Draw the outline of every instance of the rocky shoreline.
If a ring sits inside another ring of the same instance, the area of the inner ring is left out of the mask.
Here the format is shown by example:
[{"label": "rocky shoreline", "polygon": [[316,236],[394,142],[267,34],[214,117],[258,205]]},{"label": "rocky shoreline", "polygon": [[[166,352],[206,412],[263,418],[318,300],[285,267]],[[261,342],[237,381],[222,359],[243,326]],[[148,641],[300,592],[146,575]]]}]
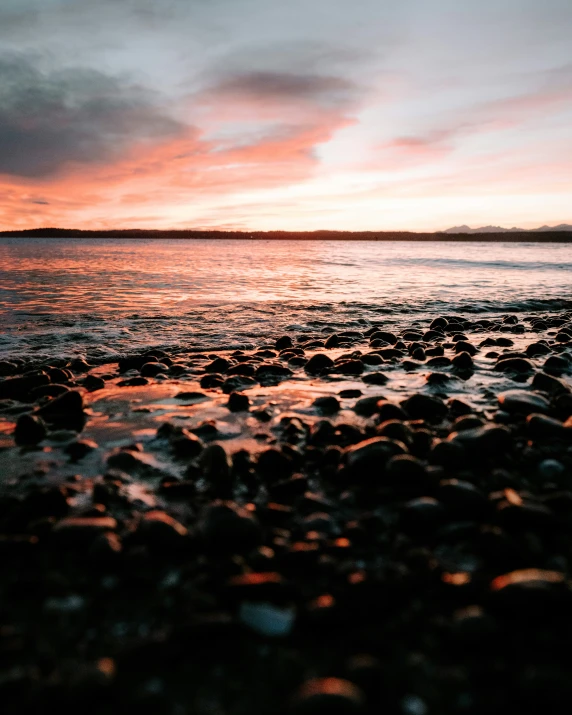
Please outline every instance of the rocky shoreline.
[{"label": "rocky shoreline", "polygon": [[402,713],[409,715],[551,711],[572,696],[569,674],[572,590],[572,312],[486,318],[443,316],[395,328],[363,321],[364,328],[271,336],[253,349],[201,354],[184,345],[169,352],[153,349],[96,366],[80,358],[37,363],[15,359],[0,362],[0,547],[4,563],[0,624],[0,691],[7,712],[44,712],[53,708],[117,714],[133,707],[155,713]]}]

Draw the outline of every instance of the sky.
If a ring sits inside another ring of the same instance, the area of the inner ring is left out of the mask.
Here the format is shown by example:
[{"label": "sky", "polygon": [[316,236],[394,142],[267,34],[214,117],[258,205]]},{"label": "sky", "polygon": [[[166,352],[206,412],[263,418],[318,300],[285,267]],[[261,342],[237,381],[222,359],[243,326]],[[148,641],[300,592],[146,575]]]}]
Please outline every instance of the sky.
[{"label": "sky", "polygon": [[87,228],[200,228],[254,230],[438,230],[461,224],[531,227],[572,222],[572,0],[252,0],[0,0],[0,229],[52,226]]}]

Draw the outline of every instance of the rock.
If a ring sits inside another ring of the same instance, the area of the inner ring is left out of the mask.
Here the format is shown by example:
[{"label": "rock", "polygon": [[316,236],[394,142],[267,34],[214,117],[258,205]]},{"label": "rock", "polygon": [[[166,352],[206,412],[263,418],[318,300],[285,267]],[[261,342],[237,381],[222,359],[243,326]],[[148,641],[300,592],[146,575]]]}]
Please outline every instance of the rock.
[{"label": "rock", "polygon": [[96,391],[105,388],[105,381],[101,378],[90,374],[85,377],[83,382],[83,386],[90,392]]},{"label": "rock", "polygon": [[207,365],[206,365],[204,369],[206,373],[225,373],[227,369],[232,365],[226,358],[217,358]]},{"label": "rock", "polygon": [[378,372],[373,372],[362,375],[362,380],[365,384],[378,385],[385,385],[388,381],[388,377],[384,373],[377,371]]},{"label": "rock", "polygon": [[439,398],[421,393],[417,393],[408,398],[400,403],[404,410],[414,419],[422,419],[436,423],[442,421],[448,412],[447,405]]},{"label": "rock", "polygon": [[204,448],[203,442],[201,440],[198,436],[188,430],[182,430],[180,433],[172,435],[170,439],[170,444],[173,451],[178,458],[185,459],[194,459],[200,455]]},{"label": "rock", "polygon": [[382,423],[388,420],[407,420],[408,416],[406,412],[398,405],[386,400],[379,400],[377,406],[377,410],[379,422]]},{"label": "rock", "polygon": [[149,547],[158,549],[162,552],[165,549],[177,548],[183,546],[186,542],[188,531],[181,523],[165,512],[161,510],[153,510],[145,513],[140,521],[136,536],[136,538],[142,538]]},{"label": "rock", "polygon": [[557,460],[548,458],[541,461],[537,468],[540,478],[547,481],[559,480],[566,474],[566,470],[563,464]]},{"label": "rock", "polygon": [[365,417],[372,417],[377,411],[378,404],[380,400],[385,400],[384,396],[378,395],[360,398],[353,407],[354,412],[359,415]]},{"label": "rock", "polygon": [[431,464],[438,465],[443,467],[448,470],[456,469],[465,465],[467,456],[466,451],[461,443],[444,440],[436,441],[432,447],[429,456],[429,460]]},{"label": "rock", "polygon": [[142,377],[134,377],[123,380],[118,382],[117,385],[119,387],[133,387],[144,386],[149,384],[149,380],[147,378],[140,376]]},{"label": "rock", "polygon": [[463,351],[459,353],[452,359],[452,363],[455,368],[462,370],[474,370],[474,362],[471,356],[468,352]]},{"label": "rock", "polygon": [[337,413],[340,409],[340,404],[337,398],[333,396],[322,396],[324,397],[319,397],[313,402],[313,406],[320,414],[327,415],[332,415]]},{"label": "rock", "polygon": [[292,339],[286,335],[277,339],[275,343],[276,350],[283,350],[292,347],[293,345]]},{"label": "rock", "polygon": [[240,363],[242,364],[235,365],[231,367],[227,370],[226,374],[230,376],[234,375],[238,375],[250,377],[254,376],[256,369],[254,365],[245,363]]},{"label": "rock", "polygon": [[117,521],[113,518],[109,516],[99,516],[97,517],[67,517],[59,521],[54,527],[53,531],[56,536],[70,545],[80,547],[87,542],[91,541],[101,534],[107,531],[113,531],[117,529]]},{"label": "rock", "polygon": [[386,470],[385,482],[394,489],[399,492],[408,494],[427,495],[433,490],[434,485],[424,464],[418,459],[410,455],[404,454],[399,454],[390,458],[386,465]]},{"label": "rock", "polygon": [[200,387],[204,389],[214,389],[220,387],[225,383],[225,379],[219,374],[209,374],[202,377],[200,381]]},{"label": "rock", "polygon": [[159,373],[167,371],[167,366],[161,363],[157,362],[147,362],[140,368],[141,376],[146,377],[156,377]]},{"label": "rock", "polygon": [[510,413],[526,415],[532,413],[544,413],[550,411],[550,403],[543,397],[536,393],[523,390],[509,390],[498,395],[498,401],[501,408],[505,411]]},{"label": "rock", "polygon": [[238,615],[239,621],[261,635],[271,637],[283,637],[289,635],[293,627],[296,615],[296,611],[294,607],[283,607],[270,603],[245,601],[240,604]]},{"label": "rock", "polygon": [[405,504],[401,516],[401,526],[406,532],[423,534],[433,531],[443,523],[445,516],[445,508],[439,501],[431,497],[424,496],[410,501]]},{"label": "rock", "polygon": [[390,332],[386,331],[378,331],[369,336],[371,341],[380,340],[391,345],[395,345],[398,341],[398,339],[396,335]]},{"label": "rock", "polygon": [[438,317],[431,322],[430,327],[433,330],[437,328],[443,328],[447,327],[448,323],[447,319],[443,317]]},{"label": "rock", "polygon": [[39,400],[43,397],[57,397],[62,394],[69,391],[68,387],[64,385],[53,384],[50,384],[34,388],[28,394],[28,399],[34,402]]},{"label": "rock", "polygon": [[198,462],[202,472],[207,480],[225,486],[230,478],[231,463],[225,450],[220,444],[210,444],[201,451]]},{"label": "rock", "polygon": [[180,400],[187,402],[198,403],[210,399],[209,396],[202,392],[198,391],[185,391],[174,394],[174,398]]},{"label": "rock", "polygon": [[535,357],[548,354],[552,352],[549,346],[541,342],[537,342],[528,345],[525,351],[528,357]]},{"label": "rock", "polygon": [[325,342],[324,347],[327,349],[335,348],[339,347],[340,343],[340,340],[337,334],[331,334]]},{"label": "rock", "polygon": [[556,395],[570,392],[570,388],[562,379],[547,374],[543,372],[539,372],[534,375],[532,382],[532,387],[538,390],[549,393],[553,395]]},{"label": "rock", "polygon": [[572,441],[572,429],[567,427],[560,421],[542,414],[537,414],[533,413],[528,415],[526,423],[527,434],[533,439],[560,439],[564,438]]},{"label": "rock", "polygon": [[335,364],[333,368],[331,368],[330,372],[348,375],[361,375],[364,371],[364,365],[361,360],[355,360],[346,360]]},{"label": "rock", "polygon": [[438,357],[433,357],[426,362],[427,367],[435,368],[446,367],[451,366],[452,362],[450,358],[443,356],[436,356]]},{"label": "rock", "polygon": [[464,340],[460,340],[455,343],[455,353],[460,354],[458,353],[467,352],[470,356],[474,356],[478,352],[478,348],[468,342]]},{"label": "rock", "polygon": [[455,516],[461,518],[475,518],[487,513],[488,501],[484,494],[471,483],[466,481],[455,479],[441,481],[437,492],[437,496],[440,502],[450,509]]},{"label": "rock", "polygon": [[218,553],[237,554],[248,553],[262,544],[262,531],[258,522],[250,511],[231,501],[216,501],[206,507],[203,511],[200,523],[200,529],[206,545],[210,549]]},{"label": "rock", "polygon": [[477,454],[483,457],[489,457],[494,456],[497,451],[503,451],[508,449],[512,443],[511,433],[506,427],[487,424],[481,427],[455,432],[449,435],[448,440],[463,447],[468,450],[474,455]]},{"label": "rock", "polygon": [[85,424],[86,416],[83,410],[83,399],[80,393],[76,391],[71,390],[55,398],[42,407],[37,410],[36,414],[43,418],[46,422],[59,428],[63,428],[72,429],[76,431],[81,431]]},{"label": "rock", "polygon": [[407,447],[401,442],[385,437],[374,437],[351,446],[345,450],[343,457],[344,461],[352,475],[362,481],[376,481],[391,457],[408,452]]},{"label": "rock", "polygon": [[91,440],[76,440],[67,445],[64,450],[70,457],[74,461],[78,461],[98,447],[97,443]]},{"label": "rock", "polygon": [[304,367],[305,371],[311,374],[319,374],[330,370],[334,366],[334,362],[328,356],[323,353],[317,353],[308,360]]},{"label": "rock", "polygon": [[283,365],[271,363],[264,363],[259,365],[255,373],[256,378],[259,379],[262,377],[287,378],[293,375],[293,372],[287,367]]},{"label": "rock", "polygon": [[530,373],[534,372],[534,366],[530,361],[524,358],[512,357],[513,358],[500,359],[494,367],[494,370],[499,371],[518,373]]},{"label": "rock", "polygon": [[6,361],[0,361],[0,377],[5,377],[10,376],[16,373],[17,369],[16,365],[10,362]]},{"label": "rock", "polygon": [[561,356],[550,356],[545,362],[543,368],[546,373],[559,376],[572,370],[572,365],[570,361]]},{"label": "rock", "polygon": [[355,685],[349,681],[332,677],[327,678],[318,678],[308,681],[300,688],[293,704],[293,714],[298,715],[351,715],[362,712],[365,707],[365,697],[362,691]]},{"label": "rock", "polygon": [[39,373],[41,374],[26,376],[9,378],[0,382],[0,399],[16,399],[22,401],[26,398],[28,394],[32,389],[49,384],[51,380],[47,374]]},{"label": "rock", "polygon": [[570,588],[563,573],[532,568],[509,572],[492,580],[490,588],[489,606],[493,611],[509,619],[525,617],[529,628],[531,627],[530,622],[553,620],[557,621],[569,612],[572,598]]},{"label": "rock", "polygon": [[291,458],[286,455],[277,449],[271,448],[259,454],[256,464],[257,471],[266,479],[273,481],[277,481],[288,477],[292,474],[294,467]]},{"label": "rock", "polygon": [[17,445],[36,445],[45,438],[47,433],[46,428],[41,418],[33,415],[23,414],[18,419],[14,433],[14,438]]},{"label": "rock", "polygon": [[245,376],[236,375],[226,379],[222,385],[222,390],[224,394],[230,394],[233,392],[238,392],[256,387],[258,387],[258,383],[255,379]]},{"label": "rock", "polygon": [[232,412],[240,412],[249,411],[250,401],[247,395],[242,394],[238,392],[231,392],[227,404],[228,409]]}]

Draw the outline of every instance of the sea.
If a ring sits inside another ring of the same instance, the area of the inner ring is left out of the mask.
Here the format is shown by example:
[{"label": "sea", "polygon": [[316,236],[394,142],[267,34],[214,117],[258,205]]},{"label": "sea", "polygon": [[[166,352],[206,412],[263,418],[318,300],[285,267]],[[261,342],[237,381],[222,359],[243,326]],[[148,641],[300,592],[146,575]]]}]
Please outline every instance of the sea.
[{"label": "sea", "polygon": [[373,324],[391,326],[407,325],[439,315],[531,314],[572,309],[572,244],[459,242],[410,242],[263,240],[184,240],[0,238],[0,357],[48,358],[81,356],[103,360],[153,347],[203,351],[252,347],[286,332],[317,334]]}]

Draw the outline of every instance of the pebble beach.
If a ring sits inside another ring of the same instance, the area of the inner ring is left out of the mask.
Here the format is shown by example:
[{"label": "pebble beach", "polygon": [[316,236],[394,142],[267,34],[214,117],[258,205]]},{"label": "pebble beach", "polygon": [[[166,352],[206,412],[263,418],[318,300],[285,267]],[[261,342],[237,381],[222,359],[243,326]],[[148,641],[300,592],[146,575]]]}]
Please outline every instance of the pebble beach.
[{"label": "pebble beach", "polygon": [[552,311],[488,316],[441,314],[421,319],[404,316],[391,325],[355,314],[350,325],[300,331],[270,331],[248,348],[199,352],[184,345],[135,351],[116,358],[10,358],[0,361],[0,544],[6,569],[2,585],[1,649],[4,699],[27,711],[63,710],[223,713],[490,713],[554,708],[570,695],[568,654],[572,600],[572,312]]}]

